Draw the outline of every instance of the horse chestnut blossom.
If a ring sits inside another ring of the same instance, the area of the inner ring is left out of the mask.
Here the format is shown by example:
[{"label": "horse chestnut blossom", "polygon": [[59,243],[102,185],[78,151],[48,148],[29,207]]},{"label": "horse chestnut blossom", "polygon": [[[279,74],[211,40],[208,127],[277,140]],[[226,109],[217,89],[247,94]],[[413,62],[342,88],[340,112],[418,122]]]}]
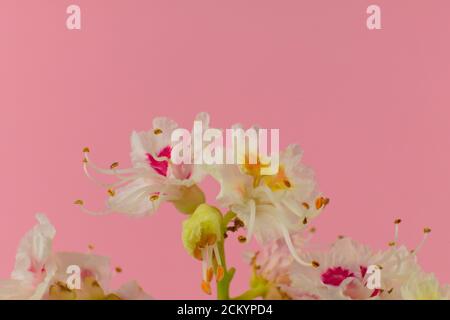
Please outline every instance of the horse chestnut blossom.
[{"label": "horse chestnut blossom", "polygon": [[283,238],[293,257],[302,265],[317,267],[319,262],[312,260],[305,261],[297,253],[292,243],[291,234],[302,230],[315,217],[320,214],[324,207],[329,203],[329,199],[322,197],[316,189],[316,184],[312,170],[301,162],[302,152],[298,145],[290,145],[280,155],[280,161],[278,172],[273,175],[261,175],[261,168],[265,165],[261,162],[254,164],[246,162],[241,165],[224,165],[219,168],[215,168],[213,175],[220,183],[221,189],[217,199],[221,205],[236,213],[237,217],[244,222],[247,232],[246,240],[250,241],[253,235],[261,245],[282,238]]},{"label": "horse chestnut blossom", "polygon": [[[38,223],[22,238],[17,252],[15,266],[10,279],[6,280],[0,280],[0,299],[61,300],[106,300],[129,299],[146,299],[150,298],[139,286],[136,282],[132,281],[126,284],[115,292],[107,290],[112,273],[108,258],[91,254],[60,252],[52,252],[53,239],[56,233],[55,229],[44,214],[37,214]],[[71,288],[68,284],[68,276],[67,271],[70,266],[76,266],[80,272],[80,288]]]},{"label": "horse chestnut blossom", "polygon": [[[106,189],[109,196],[106,209],[99,212],[91,211],[85,208],[83,200],[78,200],[74,203],[82,206],[83,210],[93,214],[104,214],[115,212],[136,216],[144,216],[155,212],[163,201],[172,202],[182,213],[192,213],[198,205],[204,202],[204,195],[197,185],[204,177],[202,166],[191,163],[184,163],[176,164],[171,161],[171,156],[173,144],[171,137],[174,130],[178,128],[177,123],[167,118],[160,117],[153,120],[153,128],[146,132],[133,132],[131,136],[131,160],[134,167],[125,169],[118,169],[119,164],[115,162],[111,164],[109,169],[101,168],[89,158],[90,148],[83,149],[83,167],[86,175],[91,179]],[[107,183],[100,181],[91,174],[90,170],[103,175],[112,176],[118,180],[113,183]],[[203,127],[209,127],[209,114],[201,113],[196,116],[196,121],[200,121]]]},{"label": "horse chestnut blossom", "polygon": [[[296,247],[302,251],[301,256],[305,259],[314,259],[320,262],[320,266],[316,268],[308,268],[293,262],[284,243],[276,242],[271,244],[252,256],[251,262],[254,272],[251,284],[252,290],[259,287],[258,295],[266,299],[330,299],[334,300],[349,299],[450,299],[450,291],[449,286],[441,286],[433,274],[426,274],[420,267],[417,260],[417,253],[423,242],[414,250],[409,250],[404,246],[399,246],[394,242],[390,242],[390,247],[386,250],[375,252],[368,247],[349,238],[341,237],[325,251],[305,250],[305,242],[302,237],[297,237]],[[380,283],[376,289],[368,285],[370,275],[368,271],[370,266],[375,266],[380,275]],[[426,238],[430,230],[425,227],[424,232]],[[397,233],[399,220],[396,220],[396,235]]]}]

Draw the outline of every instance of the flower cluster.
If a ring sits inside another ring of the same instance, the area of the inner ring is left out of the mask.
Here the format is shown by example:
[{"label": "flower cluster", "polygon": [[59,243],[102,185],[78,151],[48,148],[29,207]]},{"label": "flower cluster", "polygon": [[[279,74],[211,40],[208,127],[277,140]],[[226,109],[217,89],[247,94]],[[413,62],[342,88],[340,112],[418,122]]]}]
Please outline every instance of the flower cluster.
[{"label": "flower cluster", "polygon": [[[338,239],[327,251],[308,251],[309,238],[304,236],[311,220],[322,212],[329,200],[317,190],[313,172],[302,161],[302,151],[298,145],[291,145],[277,154],[277,169],[275,173],[265,170],[273,165],[248,148],[239,148],[234,144],[223,146],[224,150],[242,160],[233,164],[223,162],[206,165],[195,161],[198,147],[183,156],[184,162],[175,161],[171,154],[175,147],[172,134],[179,126],[168,118],[155,118],[151,131],[131,134],[131,154],[132,168],[119,169],[117,161],[104,170],[91,161],[89,148],[84,149],[83,166],[87,176],[107,189],[108,195],[106,209],[97,213],[86,209],[82,200],[75,201],[85,211],[93,214],[115,212],[136,216],[148,215],[156,211],[162,202],[171,202],[181,212],[188,215],[183,224],[182,240],[188,254],[202,262],[201,289],[207,294],[212,294],[211,281],[216,278],[217,295],[218,299],[229,299],[229,287],[235,271],[233,267],[227,270],[224,245],[229,233],[244,227],[246,234],[238,237],[239,242],[249,242],[254,237],[262,249],[250,257],[253,274],[250,280],[250,288],[236,299],[251,299],[260,297],[268,299],[447,299],[450,295],[448,286],[441,286],[433,275],[424,273],[417,262],[417,253],[430,232],[429,228],[424,228],[424,239],[414,251],[397,244],[399,220],[395,220],[395,239],[387,250],[377,252],[348,238]],[[205,176],[212,176],[220,185],[220,191],[216,198],[218,206],[226,209],[224,214],[217,208],[205,203],[206,199],[199,185]],[[92,170],[99,174],[112,176],[118,180],[111,184],[103,183],[92,175]],[[204,128],[210,128],[209,114],[201,113],[195,119]],[[195,121],[192,132],[186,130],[190,140],[196,138]],[[257,126],[248,129],[260,134]],[[201,143],[200,148],[210,148],[209,144]],[[233,128],[244,129],[237,123]]]},{"label": "flower cluster", "polygon": [[[250,256],[250,263],[253,268],[253,281],[251,285],[254,290],[262,285],[265,289],[261,296],[267,299],[333,299],[337,300],[346,299],[432,300],[450,299],[450,285],[440,285],[435,276],[422,270],[417,261],[417,255],[431,229],[425,227],[423,241],[413,250],[409,250],[403,245],[398,245],[396,240],[389,243],[389,248],[385,250],[374,251],[370,248],[347,237],[340,237],[328,248],[324,250],[307,250],[308,243],[301,234],[297,235],[295,244],[304,259],[314,259],[320,262],[320,267],[313,269],[307,268],[294,262],[284,244],[279,242],[275,242]],[[379,282],[375,287],[368,285],[373,274],[369,271],[370,267],[379,274]],[[399,220],[395,220],[397,238]]]},{"label": "flower cluster", "polygon": [[[6,280],[0,280],[0,299],[65,300],[141,300],[150,298],[135,281],[128,282],[116,290],[109,290],[109,282],[113,273],[108,258],[90,253],[53,252],[52,245],[56,231],[45,215],[39,213],[36,217],[38,222],[22,239],[17,252],[15,266],[10,279]],[[72,286],[68,273],[73,265],[79,270],[79,286]]]},{"label": "flower cluster", "polygon": [[[243,227],[246,231],[246,236],[239,236],[240,241],[247,242],[254,238],[262,245],[281,239],[285,242],[291,256],[301,265],[308,268],[317,268],[320,264],[315,260],[302,258],[292,243],[291,235],[304,229],[307,224],[322,211],[330,201],[317,191],[313,171],[302,163],[302,151],[298,145],[291,145],[278,154],[279,164],[277,174],[267,175],[263,169],[271,164],[262,161],[247,148],[240,149],[234,144],[223,147],[233,149],[231,153],[245,160],[234,164],[196,164],[194,152],[182,158],[189,161],[179,163],[172,160],[172,151],[175,147],[171,136],[178,125],[168,118],[156,118],[153,122],[153,128],[147,132],[131,133],[131,156],[132,168],[119,169],[119,165],[116,161],[107,168],[102,168],[92,161],[89,148],[83,149],[83,168],[88,177],[106,189],[108,196],[105,209],[97,212],[87,209],[83,200],[75,201],[85,211],[92,214],[104,214],[115,212],[136,216],[145,216],[155,212],[162,202],[170,202],[181,212],[189,215],[183,225],[183,242],[189,254],[203,262],[201,287],[205,293],[211,294],[211,280],[215,274],[219,298],[228,298],[228,286],[234,270],[226,271],[224,251],[224,240],[228,232]],[[223,215],[218,209],[206,204],[204,194],[198,184],[207,176],[212,176],[220,185],[220,191],[216,199],[219,206],[227,209],[227,213]],[[209,115],[201,112],[196,118],[205,129],[210,127]],[[112,183],[105,183],[93,175],[98,174],[115,177],[116,181]],[[189,137],[196,137],[193,129]],[[204,144],[201,148],[208,148],[208,144]],[[250,161],[252,157],[257,161]]]},{"label": "flower cluster", "polygon": [[[209,114],[199,113],[196,118],[191,131],[179,128],[178,124],[168,118],[155,118],[151,130],[144,132],[132,132],[131,137],[131,168],[121,168],[117,161],[104,168],[94,163],[89,147],[84,148],[82,162],[86,176],[106,190],[107,196],[105,209],[97,211],[89,210],[81,198],[74,202],[86,213],[99,215],[118,213],[136,217],[148,216],[156,212],[164,202],[170,203],[185,216],[182,228],[182,242],[187,254],[202,262],[198,288],[207,294],[212,294],[214,285],[219,299],[450,299],[450,288],[439,284],[434,275],[425,273],[417,263],[417,254],[431,230],[425,227],[423,241],[413,251],[398,243],[399,219],[395,220],[395,237],[386,250],[376,251],[349,238],[342,237],[325,250],[311,250],[312,229],[309,223],[321,213],[330,201],[318,191],[313,171],[302,162],[302,151],[298,145],[291,145],[276,154],[276,162],[246,146],[243,148],[234,143],[224,145],[214,151],[214,161],[205,164],[197,161],[199,154],[210,149],[217,141],[198,142],[199,134],[197,126],[214,130],[214,134],[221,133],[221,129],[210,128]],[[133,281],[116,290],[109,290],[108,283],[111,273],[108,259],[91,254],[52,252],[52,241],[56,231],[44,215],[38,215],[38,224],[22,239],[16,259],[16,265],[10,280],[0,281],[0,299],[149,299],[148,295]],[[229,290],[236,269],[227,267],[225,242],[230,240],[230,234],[242,229],[246,232],[236,238],[243,244],[255,239],[261,249],[247,256],[252,270],[249,289],[237,297],[230,297]],[[212,177],[221,186],[214,205],[206,202],[201,183],[206,176]],[[80,266],[80,287],[72,288],[67,283],[67,268],[73,265]],[[172,138],[179,135],[180,129],[190,148],[185,148],[180,162],[175,151],[179,148]],[[217,161],[225,154],[236,156],[237,162]],[[249,130],[260,138],[261,129],[252,126]],[[104,176],[115,181],[105,183]],[[232,127],[244,131],[240,124]]]}]

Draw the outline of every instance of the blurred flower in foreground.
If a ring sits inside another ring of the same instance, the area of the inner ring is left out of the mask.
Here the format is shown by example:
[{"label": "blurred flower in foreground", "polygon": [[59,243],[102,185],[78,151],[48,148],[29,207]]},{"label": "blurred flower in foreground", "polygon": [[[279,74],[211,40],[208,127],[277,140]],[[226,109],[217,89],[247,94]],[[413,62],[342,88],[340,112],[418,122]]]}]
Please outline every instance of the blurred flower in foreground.
[{"label": "blurred flower in foreground", "polygon": [[[151,298],[134,282],[130,282],[121,287],[117,292],[110,292],[108,288],[111,272],[108,258],[91,254],[60,252],[52,252],[52,243],[56,232],[54,228],[43,214],[36,215],[38,222],[21,240],[16,257],[16,261],[14,269],[9,280],[0,280],[0,299],[33,299],[82,300],[125,299],[146,299]],[[77,266],[80,271],[80,288],[71,288],[67,282],[69,275],[67,271],[70,266]]]}]

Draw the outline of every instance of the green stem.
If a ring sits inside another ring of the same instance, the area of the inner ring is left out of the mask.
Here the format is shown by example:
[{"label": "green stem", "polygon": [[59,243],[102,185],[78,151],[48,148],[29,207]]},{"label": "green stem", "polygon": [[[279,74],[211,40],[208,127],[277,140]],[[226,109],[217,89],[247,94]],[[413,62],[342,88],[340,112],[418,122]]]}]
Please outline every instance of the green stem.
[{"label": "green stem", "polygon": [[259,297],[263,297],[267,292],[267,286],[263,285],[253,288],[250,289],[238,296],[234,298],[231,299],[233,300],[252,300]]},{"label": "green stem", "polygon": [[220,300],[228,300],[230,299],[229,292],[229,288],[235,272],[235,268],[233,268],[227,269],[225,259],[224,246],[222,241],[219,245],[219,251],[221,256],[222,264],[222,265],[224,269],[224,276],[222,280],[217,283],[217,299]]},{"label": "green stem", "polygon": [[[218,243],[218,247],[221,260],[224,271],[224,276],[222,280],[217,283],[217,299],[222,300],[230,300],[229,292],[229,288],[235,272],[235,268],[230,268],[228,271],[226,263],[225,246],[224,240],[219,242]],[[222,231],[225,235],[227,228],[228,224],[235,218],[236,214],[232,211],[228,211],[223,217],[222,226]]]}]

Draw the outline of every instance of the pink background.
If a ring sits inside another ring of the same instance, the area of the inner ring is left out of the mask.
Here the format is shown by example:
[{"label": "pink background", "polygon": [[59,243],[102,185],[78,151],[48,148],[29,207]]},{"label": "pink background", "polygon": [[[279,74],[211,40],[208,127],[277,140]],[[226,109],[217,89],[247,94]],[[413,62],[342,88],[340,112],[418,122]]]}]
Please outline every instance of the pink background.
[{"label": "pink background", "polygon": [[[146,290],[158,298],[205,298],[200,289],[200,265],[184,252],[180,239],[182,217],[168,204],[152,217],[137,220],[124,216],[93,217],[82,213],[72,203],[75,198],[84,198],[90,208],[100,208],[106,193],[84,178],[81,166],[81,149],[90,145],[94,160],[107,165],[115,160],[128,165],[130,131],[148,129],[154,116],[167,115],[187,128],[198,111],[210,111],[214,125],[226,128],[239,121],[247,125],[257,123],[266,128],[281,128],[281,145],[297,142],[305,149],[305,161],[315,169],[322,191],[332,199],[329,207],[317,221],[317,240],[323,244],[341,234],[348,235],[378,248],[384,248],[392,238],[394,217],[403,217],[400,236],[403,243],[413,248],[420,240],[422,227],[429,226],[434,230],[419,257],[424,269],[435,272],[441,281],[450,282],[449,232],[450,136],[450,42],[449,1],[290,0],[212,0],[107,1],[1,0],[0,5],[0,139],[2,173],[0,227],[0,277],[7,277],[13,266],[16,248],[21,237],[34,223],[35,211],[46,212],[58,229],[56,249],[84,251],[89,243],[95,244],[97,253],[110,256],[125,271],[114,280],[116,284],[132,278],[138,279]],[[240,258],[246,246],[233,242],[229,247],[229,263],[239,268],[232,292],[237,293],[246,287],[248,269]],[[66,7],[74,2],[82,8],[82,31],[70,31],[65,28]],[[382,31],[369,31],[366,27],[366,7],[373,3],[382,6]],[[210,200],[218,188],[211,182]]]}]

